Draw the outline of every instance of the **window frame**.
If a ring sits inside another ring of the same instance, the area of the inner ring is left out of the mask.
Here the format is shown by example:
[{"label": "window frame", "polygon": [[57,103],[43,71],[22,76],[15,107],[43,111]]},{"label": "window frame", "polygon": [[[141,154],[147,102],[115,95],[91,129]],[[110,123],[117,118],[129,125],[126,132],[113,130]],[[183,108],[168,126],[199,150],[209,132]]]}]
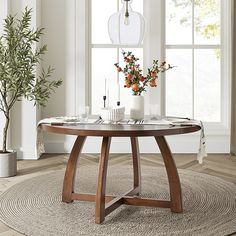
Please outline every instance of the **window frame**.
[{"label": "window frame", "polygon": [[[89,37],[88,42],[89,62],[89,66],[88,75],[89,73],[88,80],[88,94],[87,103],[91,108],[91,112],[92,110],[92,49],[98,48],[111,49],[116,49],[116,53],[117,61],[119,61],[121,57],[120,53],[120,49],[134,48],[143,49],[143,56],[144,54],[144,44],[136,45],[135,46],[131,45],[124,45],[108,43],[93,43],[92,40],[92,0],[88,0],[89,16],[89,34],[88,32]],[[116,10],[119,11],[121,4],[120,0],[115,0],[117,1]],[[117,71],[116,78],[118,81],[119,79],[119,74]],[[143,2],[143,6],[144,4],[144,0],[142,0]],[[111,14],[115,13],[116,12],[112,12]],[[92,115],[96,115],[98,114],[94,114]]]},{"label": "window frame", "polygon": [[[229,135],[230,129],[230,103],[231,93],[230,89],[231,81],[231,73],[232,41],[231,37],[232,31],[232,16],[231,11],[233,2],[232,0],[226,1],[221,1],[221,45],[220,43],[221,52],[221,122],[204,122],[206,130],[209,135]],[[132,48],[143,48],[143,52],[144,70],[151,64],[151,58],[158,58],[161,60],[165,60],[165,52],[166,48],[165,39],[165,18],[165,1],[161,0],[150,0],[144,2],[144,16],[150,24],[146,24],[144,44]],[[87,5],[88,25],[88,36],[87,40],[88,64],[86,71],[88,72],[86,78],[86,104],[91,106],[91,80],[92,82],[91,73],[91,61],[92,57],[91,53],[93,48],[117,48],[117,55],[119,58],[119,48],[130,48],[130,45],[126,45],[98,44],[92,44],[91,33],[91,0],[89,0]],[[145,104],[152,104],[152,102],[161,106],[161,115],[165,115],[165,93],[166,89],[165,80],[165,76],[163,74],[159,84],[160,86],[154,91],[148,88],[148,92],[145,95]],[[212,47],[208,45],[207,46],[201,45],[195,45],[194,48],[199,49]],[[192,48],[192,45],[187,45],[186,48]],[[169,45],[168,48],[172,48],[174,47]],[[216,48],[218,46],[214,46],[211,48]],[[152,22],[148,20],[152,18]],[[183,48],[183,44],[179,47]],[[152,38],[150,36],[152,32]]]},{"label": "window frame", "polygon": [[[208,44],[194,44],[194,3],[192,6],[193,17],[192,20],[192,44],[186,45],[187,44],[179,45],[170,45],[166,44],[166,40],[164,39],[165,43],[164,46],[164,50],[171,49],[192,49],[192,72],[193,70],[192,77],[192,90],[193,88],[192,100],[193,104],[192,109],[192,113],[194,117],[194,79],[195,81],[194,74],[194,49],[221,49],[221,107],[220,116],[221,122],[204,122],[204,124],[212,130],[215,129],[229,129],[230,111],[230,106],[229,108],[230,100],[230,88],[229,84],[231,76],[231,65],[230,61],[231,55],[231,50],[230,50],[232,42],[231,41],[231,37],[226,37],[231,35],[231,15],[227,13],[229,13],[232,6],[232,1],[225,1],[221,0],[221,17],[220,21],[221,25],[221,40],[220,44],[216,45]],[[165,5],[163,3],[163,12],[166,12]],[[164,86],[165,88],[163,92],[165,94],[166,90],[165,81]],[[166,109],[166,105],[164,100],[164,109]],[[166,14],[163,18],[166,19]],[[165,32],[162,33],[165,35]]]}]

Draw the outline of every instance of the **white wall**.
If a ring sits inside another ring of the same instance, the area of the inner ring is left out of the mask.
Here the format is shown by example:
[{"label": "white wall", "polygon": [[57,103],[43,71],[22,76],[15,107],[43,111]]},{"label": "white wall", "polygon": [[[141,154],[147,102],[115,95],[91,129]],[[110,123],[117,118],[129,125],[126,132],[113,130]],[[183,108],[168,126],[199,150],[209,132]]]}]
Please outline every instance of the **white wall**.
[{"label": "white wall", "polygon": [[[56,93],[52,95],[47,107],[43,109],[42,117],[63,116],[68,116],[75,115],[75,105],[76,101],[75,97],[76,79],[76,64],[75,58],[76,54],[75,47],[75,1],[55,0],[42,0],[42,25],[45,29],[45,35],[42,42],[48,45],[48,52],[44,62],[44,66],[52,65],[55,69],[55,72],[53,76],[54,79],[63,79],[63,84],[60,88],[56,90]],[[62,152],[69,151],[71,147],[71,139],[73,142],[74,137],[66,137],[50,134],[52,135],[46,135],[45,141],[50,144],[47,146],[46,151],[53,152]],[[67,143],[70,148],[67,148]]]},{"label": "white wall", "polygon": [[[66,77],[66,60],[65,56],[66,48],[65,19],[66,21],[65,10],[65,1],[61,0],[52,0],[48,1],[46,0],[42,0],[42,19],[41,24],[44,29],[45,27],[45,34],[42,43],[47,45],[48,51],[44,60],[43,66],[46,67],[50,65],[55,68],[53,75],[53,79],[63,78],[63,85],[57,89],[56,93],[52,95],[47,105],[47,107],[42,109],[42,117],[62,116],[62,115],[66,114],[66,84],[68,80]],[[45,135],[45,141],[47,142],[52,139],[54,143],[55,142],[60,142],[63,148],[64,136],[57,136]]]}]

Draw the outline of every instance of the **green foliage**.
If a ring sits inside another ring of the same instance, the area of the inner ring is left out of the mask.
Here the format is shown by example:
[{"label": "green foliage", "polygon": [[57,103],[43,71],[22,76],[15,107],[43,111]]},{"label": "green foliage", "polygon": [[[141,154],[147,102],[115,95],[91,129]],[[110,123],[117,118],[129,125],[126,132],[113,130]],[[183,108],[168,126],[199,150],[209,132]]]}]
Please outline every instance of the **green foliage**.
[{"label": "green foliage", "polygon": [[56,88],[61,85],[62,81],[61,80],[55,81],[50,81],[50,77],[52,74],[53,70],[50,66],[46,71],[42,69],[41,76],[38,72],[40,63],[42,61],[42,57],[47,50],[46,45],[39,47],[37,47],[44,30],[43,28],[31,29],[31,21],[32,9],[25,8],[22,16],[19,20],[16,16],[9,15],[5,20],[3,34],[0,38],[0,109],[4,114],[6,118],[6,122],[3,134],[4,135],[3,142],[3,151],[6,152],[6,139],[10,115],[10,111],[16,101],[19,101],[24,98],[35,102],[35,105],[40,105],[45,106],[48,99],[51,93]]},{"label": "green foliage", "polygon": [[[218,0],[172,0],[175,6],[184,9],[191,9],[192,5],[193,4],[194,4],[195,12],[195,20],[194,18],[195,29],[197,33],[208,39],[215,37],[220,35],[220,24],[219,20],[220,12],[220,1]],[[180,20],[180,24],[185,25],[187,25],[186,26],[191,24],[191,13],[189,12],[188,11],[187,16],[183,16]],[[176,15],[172,15],[170,20],[174,20],[175,16]],[[210,23],[208,19],[212,19]]]}]

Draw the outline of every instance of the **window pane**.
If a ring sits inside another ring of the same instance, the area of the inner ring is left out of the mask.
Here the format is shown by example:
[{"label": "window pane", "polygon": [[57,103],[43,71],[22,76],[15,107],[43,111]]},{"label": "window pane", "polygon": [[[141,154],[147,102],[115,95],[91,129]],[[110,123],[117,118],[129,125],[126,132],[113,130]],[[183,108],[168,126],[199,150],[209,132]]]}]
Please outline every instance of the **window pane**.
[{"label": "window pane", "polygon": [[108,21],[110,16],[117,11],[117,0],[92,0],[92,42],[93,44],[106,43],[111,43],[110,40],[108,33]]},{"label": "window pane", "polygon": [[192,50],[186,49],[168,49],[166,52],[166,58],[167,62],[174,66],[178,66],[166,72],[166,114],[170,116],[192,117]]},{"label": "window pane", "polygon": [[166,0],[166,44],[191,44],[192,42],[192,0]]},{"label": "window pane", "polygon": [[134,11],[141,13],[143,13],[143,0],[135,0],[133,1],[131,6]]},{"label": "window pane", "polygon": [[92,114],[100,114],[100,110],[103,105],[103,97],[105,94],[105,76],[107,79],[107,90],[109,90],[109,98],[107,98],[109,101],[110,105],[114,105],[114,102],[116,98],[113,94],[116,94],[117,88],[115,85],[117,84],[117,73],[114,64],[117,60],[117,50],[115,49],[99,49],[95,48],[93,49],[92,50],[92,81],[91,88],[92,95],[91,93],[92,109]]},{"label": "window pane", "polygon": [[200,50],[195,50],[195,110],[195,118],[205,121],[216,122],[220,122],[221,87],[220,76],[221,72],[220,67],[221,63],[220,62],[220,49],[202,49]]},{"label": "window pane", "polygon": [[194,25],[195,31],[195,44],[219,44],[220,42],[220,20],[221,16],[220,11],[220,0],[195,0],[195,4],[194,6],[195,12],[194,16],[195,16],[194,22],[195,26]]},{"label": "window pane", "polygon": [[[120,90],[121,96],[121,105],[124,105],[126,110],[125,113],[128,114],[130,113],[130,105],[132,92],[131,88],[126,88],[124,87],[125,83],[125,79],[123,74],[121,72],[119,75]],[[128,48],[130,49],[125,49],[126,52],[130,51],[131,52],[137,57],[140,59],[138,63],[140,64],[140,68],[143,69],[143,49],[139,48]],[[121,51],[120,49],[119,56],[119,62],[121,67],[124,68],[124,64],[125,65]]]}]

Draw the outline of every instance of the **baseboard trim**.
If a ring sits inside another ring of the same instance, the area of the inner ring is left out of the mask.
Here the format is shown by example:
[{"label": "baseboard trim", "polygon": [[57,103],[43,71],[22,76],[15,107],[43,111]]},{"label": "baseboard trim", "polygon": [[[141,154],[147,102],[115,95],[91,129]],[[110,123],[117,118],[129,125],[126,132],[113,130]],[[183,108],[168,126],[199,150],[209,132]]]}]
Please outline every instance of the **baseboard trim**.
[{"label": "baseboard trim", "polygon": [[[197,153],[198,151],[200,139],[199,140],[199,135],[181,135],[177,136],[173,136],[167,137],[167,140],[171,149],[173,154],[188,154]],[[206,148],[208,153],[230,154],[230,137],[225,135],[226,136],[211,136],[207,137]],[[75,139],[74,137],[62,140],[45,139],[45,153],[70,153]],[[119,153],[123,154],[127,153],[131,153],[131,148],[129,138],[112,138],[110,153]],[[139,138],[140,152],[150,154],[156,153],[160,153],[159,149],[153,137]],[[85,143],[82,153],[100,153],[102,138],[100,137],[88,137]],[[18,159],[31,160],[36,160],[38,159],[35,152],[35,147],[30,146],[25,148],[18,147],[14,149],[17,153]],[[235,155],[235,152],[232,153]]]},{"label": "baseboard trim", "polygon": [[31,147],[21,148],[22,147],[14,148],[14,149],[17,153],[17,159],[20,160],[36,160],[38,159],[36,153],[35,148],[32,148],[32,145]]},{"label": "baseboard trim", "polygon": [[[171,149],[173,153],[187,153],[185,154],[193,153],[197,153],[199,146],[199,136],[191,136],[183,135],[176,137],[178,136],[167,137],[167,140]],[[207,138],[207,142],[206,147],[208,153],[230,153],[229,136],[217,136]],[[73,143],[72,141],[67,141],[63,142],[57,141],[50,141],[45,144],[45,148],[47,153],[70,153]],[[110,153],[130,153],[131,149],[130,145],[129,138],[113,138],[111,145]],[[156,144],[154,138],[147,137],[149,138],[139,138],[140,150],[141,153],[160,153],[159,149]],[[83,149],[82,153],[99,153],[100,151],[102,139],[100,138],[89,137],[86,142]]]}]

